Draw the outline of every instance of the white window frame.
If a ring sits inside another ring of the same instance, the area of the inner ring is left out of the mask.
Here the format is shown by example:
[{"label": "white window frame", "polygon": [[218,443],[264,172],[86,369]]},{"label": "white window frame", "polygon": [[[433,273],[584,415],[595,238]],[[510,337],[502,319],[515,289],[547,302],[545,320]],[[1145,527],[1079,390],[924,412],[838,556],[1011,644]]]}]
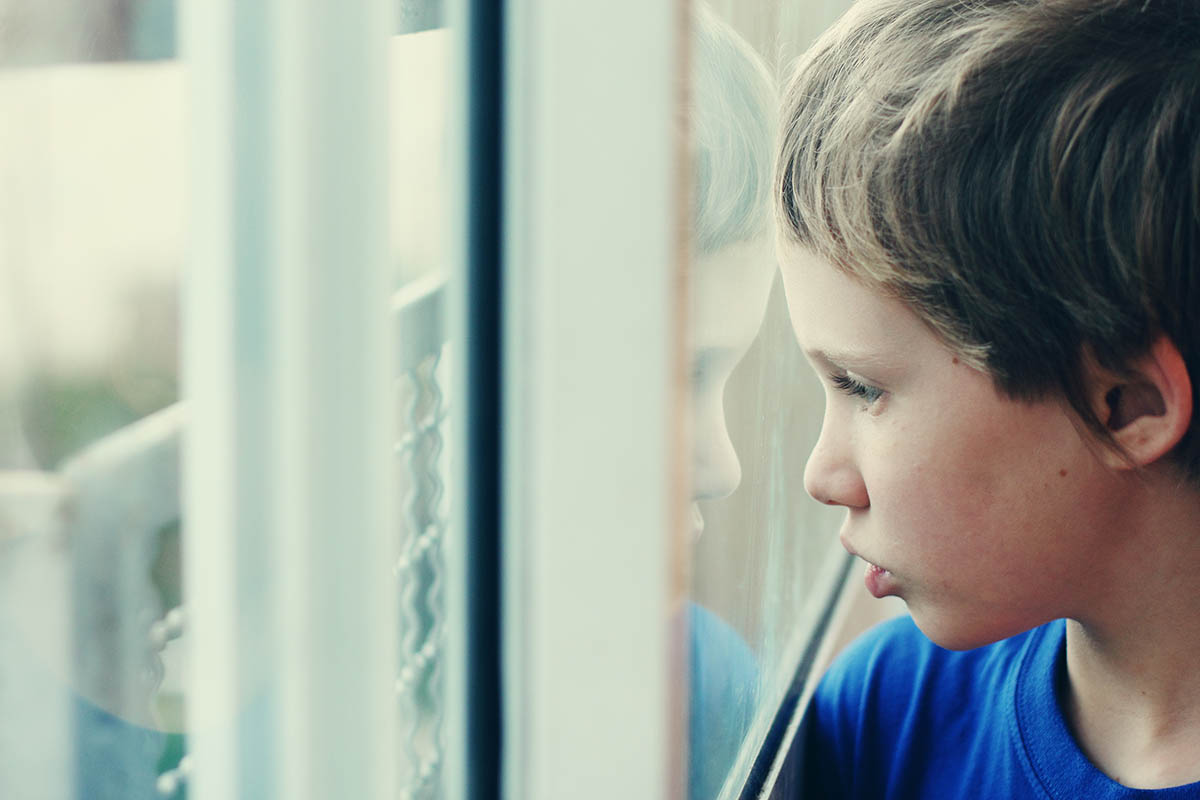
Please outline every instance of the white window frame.
[{"label": "white window frame", "polygon": [[395,598],[386,532],[392,530],[388,286],[385,170],[387,116],[386,45],[391,19],[388,0],[206,0],[182,3],[182,53],[191,77],[193,186],[191,256],[184,284],[183,382],[189,417],[184,446],[185,577],[190,615],[189,746],[195,766],[190,793],[199,800],[263,797],[394,799],[397,719],[390,699],[395,675]]},{"label": "white window frame", "polygon": [[591,3],[515,0],[507,3],[506,66],[506,345],[505,686],[506,798],[595,800],[681,798],[686,784],[681,705],[687,702],[683,626],[672,626],[672,598],[682,594],[686,461],[678,410],[683,407],[681,217],[681,46],[686,4],[612,0]]}]

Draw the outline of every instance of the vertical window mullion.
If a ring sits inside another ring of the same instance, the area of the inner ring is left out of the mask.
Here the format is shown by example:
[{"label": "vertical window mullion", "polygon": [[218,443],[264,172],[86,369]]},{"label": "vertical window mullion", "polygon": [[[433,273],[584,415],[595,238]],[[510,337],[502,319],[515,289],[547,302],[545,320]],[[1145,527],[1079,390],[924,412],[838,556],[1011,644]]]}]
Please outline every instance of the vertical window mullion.
[{"label": "vertical window mullion", "polygon": [[676,569],[686,464],[680,436],[681,364],[679,127],[681,4],[619,0],[581,5],[547,0],[515,0],[506,4],[505,289],[505,737],[506,797],[535,799],[666,798],[681,793],[680,686],[686,686]]},{"label": "vertical window mullion", "polygon": [[194,246],[186,291],[185,382],[190,424],[186,460],[187,581],[195,636],[191,691],[196,798],[348,796],[391,800],[395,793],[395,599],[390,548],[393,526],[389,335],[389,273],[386,262],[386,43],[390,18],[386,0],[216,1],[185,6],[184,34],[193,76],[195,169]]}]

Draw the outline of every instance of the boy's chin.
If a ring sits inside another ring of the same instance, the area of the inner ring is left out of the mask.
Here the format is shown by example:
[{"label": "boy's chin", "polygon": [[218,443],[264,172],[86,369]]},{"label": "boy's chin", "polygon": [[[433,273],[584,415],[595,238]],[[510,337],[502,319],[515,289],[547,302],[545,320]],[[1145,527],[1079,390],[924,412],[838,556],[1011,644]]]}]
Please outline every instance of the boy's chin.
[{"label": "boy's chin", "polygon": [[997,625],[995,620],[966,619],[954,616],[943,611],[924,611],[909,604],[909,611],[917,627],[930,641],[946,650],[963,651],[979,648],[1011,637],[1037,626],[1033,625],[1022,626],[1018,625],[1009,626]]}]

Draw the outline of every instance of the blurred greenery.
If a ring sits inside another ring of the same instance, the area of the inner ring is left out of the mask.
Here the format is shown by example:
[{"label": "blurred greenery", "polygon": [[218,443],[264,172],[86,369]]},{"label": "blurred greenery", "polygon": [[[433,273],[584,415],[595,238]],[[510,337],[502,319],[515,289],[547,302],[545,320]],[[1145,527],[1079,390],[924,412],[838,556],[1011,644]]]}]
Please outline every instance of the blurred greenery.
[{"label": "blurred greenery", "polygon": [[[170,770],[177,768],[182,757],[186,755],[187,749],[186,737],[182,734],[168,734],[164,751],[157,764],[157,771],[160,775]],[[172,797],[172,800],[187,800],[187,785],[185,781]]]},{"label": "blurred greenery", "polygon": [[133,398],[108,376],[72,376],[68,377],[40,374],[31,377],[24,389],[22,401],[27,439],[37,464],[43,469],[57,469],[64,460],[98,439],[174,402],[178,394],[175,377],[171,376],[158,376],[140,381],[142,390]]}]

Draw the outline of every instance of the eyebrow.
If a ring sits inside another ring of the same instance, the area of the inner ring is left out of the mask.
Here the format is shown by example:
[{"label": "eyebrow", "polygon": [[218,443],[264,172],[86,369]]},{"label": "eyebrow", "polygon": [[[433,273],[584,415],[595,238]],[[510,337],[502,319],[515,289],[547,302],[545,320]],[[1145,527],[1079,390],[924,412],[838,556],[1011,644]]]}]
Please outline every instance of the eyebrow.
[{"label": "eyebrow", "polygon": [[845,369],[851,366],[868,366],[885,365],[889,362],[878,353],[866,350],[828,350],[820,348],[804,348],[803,352],[811,360],[829,366]]}]

